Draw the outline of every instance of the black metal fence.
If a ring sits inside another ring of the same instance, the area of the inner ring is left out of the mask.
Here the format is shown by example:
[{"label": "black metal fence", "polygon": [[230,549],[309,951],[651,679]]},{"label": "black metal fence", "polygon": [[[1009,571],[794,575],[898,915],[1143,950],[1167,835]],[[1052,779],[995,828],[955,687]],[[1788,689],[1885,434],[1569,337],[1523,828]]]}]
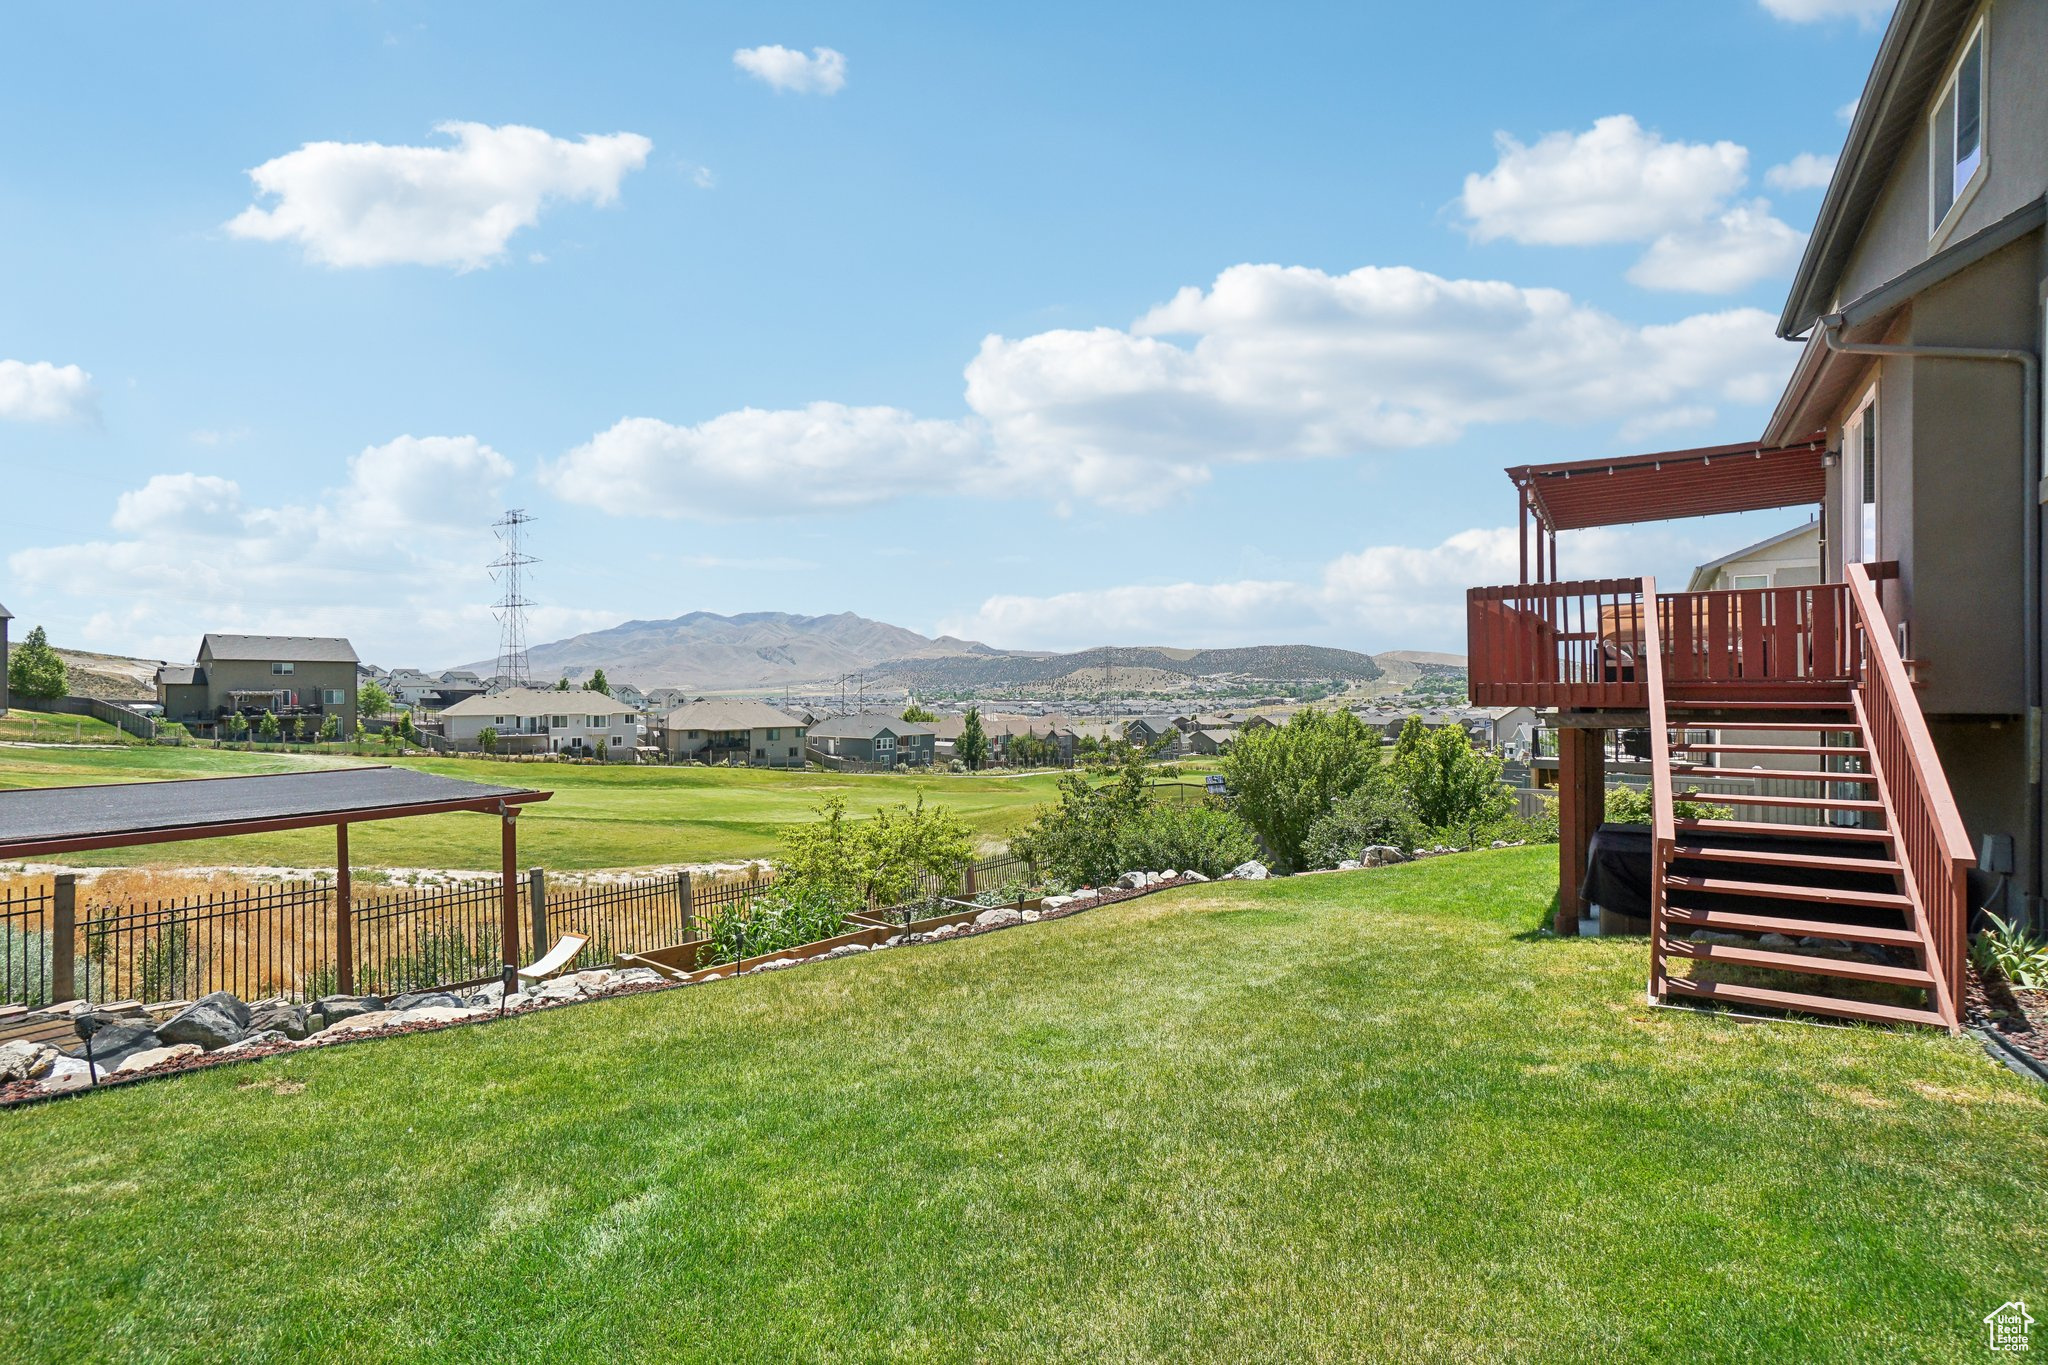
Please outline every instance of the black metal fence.
[{"label": "black metal fence", "polygon": [[42,1005],[51,1001],[54,886],[48,882],[0,886],[0,1005]]},{"label": "black metal fence", "polygon": [[[503,882],[493,878],[427,888],[376,888],[355,892],[352,927],[355,992],[387,996],[497,978],[503,966]],[[527,887],[515,883],[514,894],[524,920]]]},{"label": "black metal fence", "polygon": [[593,885],[564,890],[547,889],[544,896],[545,935],[548,941],[535,944],[536,951],[545,951],[554,938],[566,933],[582,934],[589,940],[576,959],[578,969],[606,965],[622,953],[681,943],[692,936],[692,880],[685,873],[633,881]]}]

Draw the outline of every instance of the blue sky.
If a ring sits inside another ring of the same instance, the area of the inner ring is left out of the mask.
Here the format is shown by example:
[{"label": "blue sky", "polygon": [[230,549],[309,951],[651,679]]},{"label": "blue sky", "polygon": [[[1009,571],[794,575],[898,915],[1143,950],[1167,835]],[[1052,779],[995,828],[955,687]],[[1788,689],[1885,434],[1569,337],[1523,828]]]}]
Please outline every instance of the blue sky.
[{"label": "blue sky", "polygon": [[[1739,0],[1632,6],[1524,2],[1498,5],[800,6],[52,5],[14,12],[0,60],[0,117],[19,131],[0,164],[1,602],[77,646],[186,658],[205,629],[335,631],[380,663],[450,664],[495,652],[488,520],[509,505],[537,514],[534,638],[695,610],[845,611],[1020,647],[1309,641],[1367,650],[1461,647],[1462,587],[1512,578],[1510,463],[1751,438],[1792,359],[1771,325],[1889,8],[1879,0]],[[1788,514],[1568,538],[1565,573],[1657,572],[1662,578],[1798,518]]]}]

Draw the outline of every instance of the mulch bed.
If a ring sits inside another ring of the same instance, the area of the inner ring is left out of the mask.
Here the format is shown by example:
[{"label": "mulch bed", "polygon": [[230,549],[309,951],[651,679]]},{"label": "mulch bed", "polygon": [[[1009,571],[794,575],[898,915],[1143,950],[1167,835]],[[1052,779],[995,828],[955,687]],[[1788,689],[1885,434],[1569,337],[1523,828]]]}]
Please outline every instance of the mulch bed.
[{"label": "mulch bed", "polygon": [[1972,965],[1965,980],[1964,1021],[2048,1069],[2048,991],[2015,989],[2002,979],[1986,981]]},{"label": "mulch bed", "polygon": [[[102,1077],[97,1086],[54,1092],[42,1091],[34,1080],[0,1084],[0,1109],[88,1094],[92,1091],[218,1067],[404,1035],[491,1023],[503,1018],[636,995],[679,989],[710,982],[646,982],[623,985],[581,1000],[530,1002],[477,1019],[392,1024],[378,1029],[355,1032],[310,1046],[304,1042],[280,1041],[230,1052],[168,1061],[143,1070]],[[1065,918],[1091,909],[1198,882],[1182,877],[1139,889],[1102,888],[1097,896],[1040,913],[1039,923]],[[915,947],[930,942],[946,942],[1020,926],[1023,922],[977,926],[969,922],[944,939],[921,938],[896,947]],[[800,959],[789,970],[828,958]]]}]

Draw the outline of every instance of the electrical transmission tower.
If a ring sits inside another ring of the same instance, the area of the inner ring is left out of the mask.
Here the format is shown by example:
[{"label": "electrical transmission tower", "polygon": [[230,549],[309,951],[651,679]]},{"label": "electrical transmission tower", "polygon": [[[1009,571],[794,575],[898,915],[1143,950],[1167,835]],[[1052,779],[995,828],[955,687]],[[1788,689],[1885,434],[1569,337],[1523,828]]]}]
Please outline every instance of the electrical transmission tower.
[{"label": "electrical transmission tower", "polygon": [[502,627],[496,670],[499,676],[521,687],[531,686],[525,613],[534,604],[523,595],[522,581],[525,568],[540,561],[524,552],[522,545],[523,528],[536,519],[522,509],[510,509],[491,526],[502,547],[501,555],[489,565],[493,580],[501,585],[502,593],[493,611]]}]

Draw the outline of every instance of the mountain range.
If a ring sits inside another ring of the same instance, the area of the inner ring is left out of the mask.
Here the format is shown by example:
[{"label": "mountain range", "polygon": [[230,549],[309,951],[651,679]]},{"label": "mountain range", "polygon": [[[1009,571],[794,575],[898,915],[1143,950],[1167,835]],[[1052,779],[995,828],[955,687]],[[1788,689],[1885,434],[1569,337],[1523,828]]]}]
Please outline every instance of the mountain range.
[{"label": "mountain range", "polygon": [[[1228,677],[1262,681],[1364,681],[1463,665],[1457,656],[1395,652],[1382,657],[1320,646],[1278,645],[1201,650],[1158,647],[1100,648],[1070,653],[1009,651],[950,636],[933,637],[850,613],[816,616],[763,612],[734,615],[694,612],[668,620],[639,620],[530,647],[529,662],[534,678],[581,680],[600,667],[612,678],[645,688],[676,686],[705,691],[736,691],[831,683],[847,677],[935,690],[1093,681],[1107,664],[1116,686],[1136,688],[1192,678]],[[485,674],[495,671],[494,659],[460,665]]]}]

